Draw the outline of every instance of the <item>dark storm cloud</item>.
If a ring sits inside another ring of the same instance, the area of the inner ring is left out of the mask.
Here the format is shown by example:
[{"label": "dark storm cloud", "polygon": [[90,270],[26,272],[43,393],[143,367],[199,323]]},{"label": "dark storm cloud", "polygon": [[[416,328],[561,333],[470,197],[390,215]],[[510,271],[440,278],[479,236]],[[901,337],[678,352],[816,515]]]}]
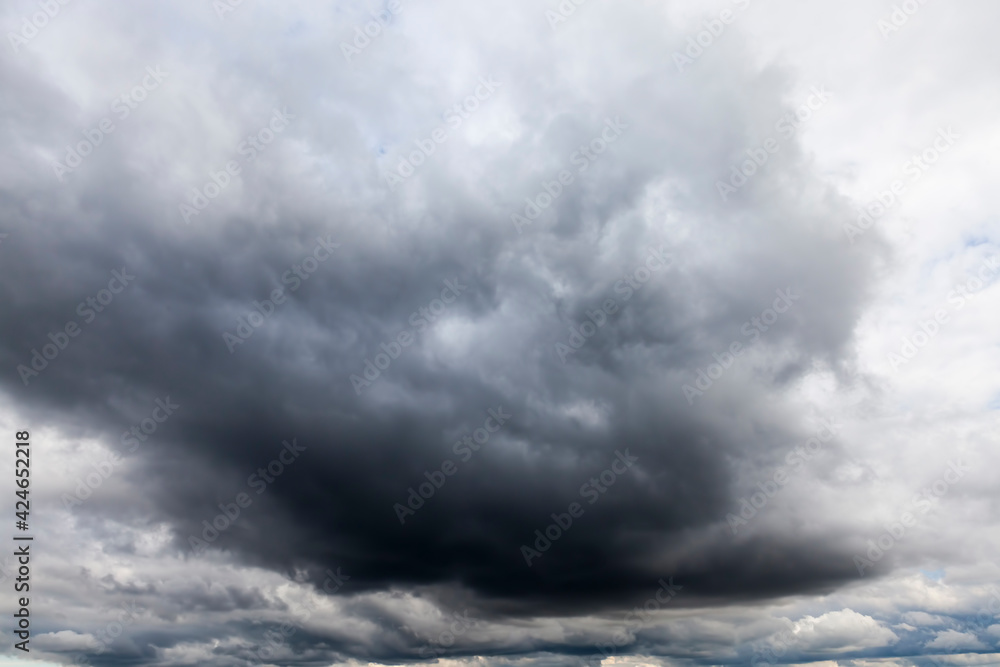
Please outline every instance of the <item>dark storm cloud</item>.
[{"label": "dark storm cloud", "polygon": [[[163,38],[136,50],[172,73],[168,86],[61,185],[38,151],[55,151],[103,113],[41,114],[68,94],[25,73],[36,61],[0,58],[6,86],[36,115],[5,113],[13,158],[26,166],[18,186],[2,191],[7,239],[0,248],[0,364],[5,391],[26,410],[117,441],[166,395],[182,406],[130,460],[145,496],[130,504],[111,491],[74,510],[81,517],[145,515],[172,524],[178,551],[242,491],[254,500],[213,544],[238,560],[283,572],[300,567],[321,588],[326,569],[340,567],[351,576],[344,594],[425,585],[446,605],[456,586],[480,615],[605,612],[647,594],[651,582],[669,574],[686,586],[683,606],[828,589],[854,576],[842,536],[805,540],[774,530],[734,544],[724,521],[738,495],[732,461],[760,461],[794,441],[803,428],[791,414],[765,431],[753,425],[763,396],[801,376],[815,359],[835,367],[850,360],[846,351],[871,269],[871,252],[844,244],[839,227],[849,209],[810,177],[804,157],[791,145],[729,203],[718,200],[714,180],[786,112],[780,101],[786,84],[776,71],[754,72],[721,42],[681,78],[668,55],[684,36],[635,30],[636,8],[622,9],[598,52],[578,44],[491,46],[475,76],[492,72],[504,83],[492,102],[514,110],[526,130],[509,144],[487,143],[474,150],[456,135],[394,195],[385,190],[368,144],[384,132],[419,139],[459,94],[412,74],[404,61],[387,66],[376,49],[412,49],[386,35],[364,55],[379,86],[337,65],[300,67],[317,48],[314,35],[274,53],[237,55],[240,15],[227,17],[219,47],[198,46],[216,59],[213,71],[199,72],[180,45]],[[177,207],[229,160],[242,160],[236,146],[285,103],[296,117],[216,200],[185,226]],[[744,360],[692,406],[681,390],[737,340],[769,362]],[[565,168],[575,176],[547,211],[519,234],[509,219]],[[459,469],[403,526],[394,509],[447,458]],[[576,501],[586,512],[529,567],[519,550]],[[752,346],[740,327],[790,289],[802,294],[795,306]],[[564,364],[556,348],[608,298],[619,308]],[[512,416],[472,458],[462,462],[452,446],[500,408]],[[287,300],[231,352],[223,338],[279,287]],[[71,321],[82,330],[26,384],[17,370]],[[360,393],[350,381],[404,330],[414,340]],[[292,437],[306,450],[258,495],[247,479],[278,456]],[[639,460],[591,505],[580,487],[612,465],[619,450]],[[620,119],[625,131],[581,172],[571,159],[579,147],[600,136],[608,119]],[[676,262],[629,293],[620,282],[645,264],[649,247],[666,249]],[[282,277],[313,254],[319,238],[340,244],[297,288]],[[466,286],[436,321],[416,326],[411,314],[433,307],[449,280]],[[90,319],[79,305],[107,288],[116,270],[135,277]],[[182,598],[202,610],[254,607],[258,597],[230,595]],[[335,195],[323,194],[310,150],[334,160]],[[413,655],[403,637],[392,649],[342,645],[337,651],[387,658]],[[573,62],[593,73],[586,81],[563,81]],[[214,123],[228,123],[225,140],[209,141]],[[666,208],[646,210],[655,191]],[[135,75],[119,65],[122,89]],[[620,69],[595,67],[606,57]]]}]

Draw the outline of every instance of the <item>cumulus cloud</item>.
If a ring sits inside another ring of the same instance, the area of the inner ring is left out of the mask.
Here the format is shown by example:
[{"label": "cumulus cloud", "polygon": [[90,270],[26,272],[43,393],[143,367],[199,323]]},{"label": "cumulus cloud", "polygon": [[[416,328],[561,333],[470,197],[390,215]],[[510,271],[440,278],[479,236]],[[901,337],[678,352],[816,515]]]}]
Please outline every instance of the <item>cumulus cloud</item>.
[{"label": "cumulus cloud", "polygon": [[817,617],[808,616],[794,623],[791,632],[802,649],[815,650],[834,649],[848,651],[855,651],[883,646],[897,642],[899,638],[896,634],[873,618],[848,609],[830,612]]},{"label": "cumulus cloud", "polygon": [[984,650],[988,647],[982,642],[972,633],[965,633],[952,630],[947,630],[939,632],[933,640],[927,644],[927,648],[933,649],[952,650]]}]

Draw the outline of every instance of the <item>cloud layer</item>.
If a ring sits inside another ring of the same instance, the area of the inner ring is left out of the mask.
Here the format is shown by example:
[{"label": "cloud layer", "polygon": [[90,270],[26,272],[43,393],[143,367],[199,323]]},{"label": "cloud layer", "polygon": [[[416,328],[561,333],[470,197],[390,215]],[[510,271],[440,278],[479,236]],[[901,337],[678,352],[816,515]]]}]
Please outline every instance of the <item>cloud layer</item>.
[{"label": "cloud layer", "polygon": [[[967,526],[994,519],[987,477],[992,410],[971,401],[928,412],[929,369],[899,380],[942,343],[977,334],[968,317],[989,312],[993,222],[969,184],[945,264],[928,264],[891,226],[934,177],[942,194],[987,128],[973,111],[926,170],[908,171],[887,146],[843,158],[832,137],[857,146],[850,125],[876,74],[851,87],[817,66],[794,17],[743,1],[703,9],[653,3],[564,7],[342,3],[333,7],[215,2],[156,8],[69,4],[0,57],[4,124],[0,346],[5,422],[51,440],[34,483],[53,511],[40,521],[54,560],[42,594],[63,610],[43,617],[39,645],[53,661],[85,652],[98,664],[239,664],[255,655],[276,665],[484,656],[493,663],[568,664],[593,656],[648,655],[648,660],[737,664],[768,650],[775,660],[853,659],[995,650],[995,624],[962,625],[987,603],[993,538],[970,539]],[[993,8],[949,10],[927,4],[895,31],[880,30],[874,9],[849,8],[867,38],[887,50],[945,21],[949,59],[956,34]],[[860,236],[844,231],[897,177],[909,190]],[[943,106],[938,118],[912,120],[917,156],[954,122]],[[911,596],[910,603],[881,604],[867,587],[880,577],[890,596]],[[38,7],[20,2],[3,17],[16,30]],[[960,306],[950,287],[983,269]],[[787,31],[771,41],[760,23],[777,14]],[[955,92],[986,83],[973,67]],[[896,330],[915,340],[913,360],[897,344]],[[905,50],[876,68],[887,81]],[[958,370],[964,387],[979,381],[971,364]]]}]

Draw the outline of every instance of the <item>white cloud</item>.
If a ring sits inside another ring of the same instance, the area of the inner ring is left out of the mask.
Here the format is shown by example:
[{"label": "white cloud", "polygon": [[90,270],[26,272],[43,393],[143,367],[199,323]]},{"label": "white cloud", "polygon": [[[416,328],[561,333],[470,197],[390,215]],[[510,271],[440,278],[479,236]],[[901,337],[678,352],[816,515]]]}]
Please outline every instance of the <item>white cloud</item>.
[{"label": "white cloud", "polygon": [[71,631],[61,631],[53,633],[46,633],[38,635],[34,640],[34,646],[44,651],[53,651],[64,652],[96,650],[100,645],[97,638],[90,634],[83,634]]},{"label": "white cloud", "polygon": [[972,633],[965,633],[952,630],[946,630],[938,633],[934,639],[926,644],[926,648],[953,651],[962,650],[984,650],[989,648],[984,644]]},{"label": "white cloud", "polygon": [[873,618],[845,608],[839,611],[828,612],[818,617],[807,616],[793,624],[791,631],[795,638],[794,647],[804,651],[855,651],[891,645],[900,638],[888,628]]}]

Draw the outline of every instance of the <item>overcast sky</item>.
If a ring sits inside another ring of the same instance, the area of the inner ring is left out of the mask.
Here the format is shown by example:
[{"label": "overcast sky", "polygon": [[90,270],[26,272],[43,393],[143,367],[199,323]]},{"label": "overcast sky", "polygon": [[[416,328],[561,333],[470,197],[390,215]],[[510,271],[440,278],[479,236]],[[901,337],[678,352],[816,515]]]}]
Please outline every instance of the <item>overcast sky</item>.
[{"label": "overcast sky", "polygon": [[[14,650],[10,622],[0,664],[185,666],[438,664],[537,667],[580,665],[1000,665],[1000,493],[997,489],[1000,237],[995,206],[1000,5],[989,0],[844,0],[835,4],[789,0],[518,0],[495,2],[187,0],[169,3],[11,0],[0,9],[5,38],[0,58],[0,427],[32,432],[32,653]],[[0,562],[3,614],[14,612],[13,558]]]}]

